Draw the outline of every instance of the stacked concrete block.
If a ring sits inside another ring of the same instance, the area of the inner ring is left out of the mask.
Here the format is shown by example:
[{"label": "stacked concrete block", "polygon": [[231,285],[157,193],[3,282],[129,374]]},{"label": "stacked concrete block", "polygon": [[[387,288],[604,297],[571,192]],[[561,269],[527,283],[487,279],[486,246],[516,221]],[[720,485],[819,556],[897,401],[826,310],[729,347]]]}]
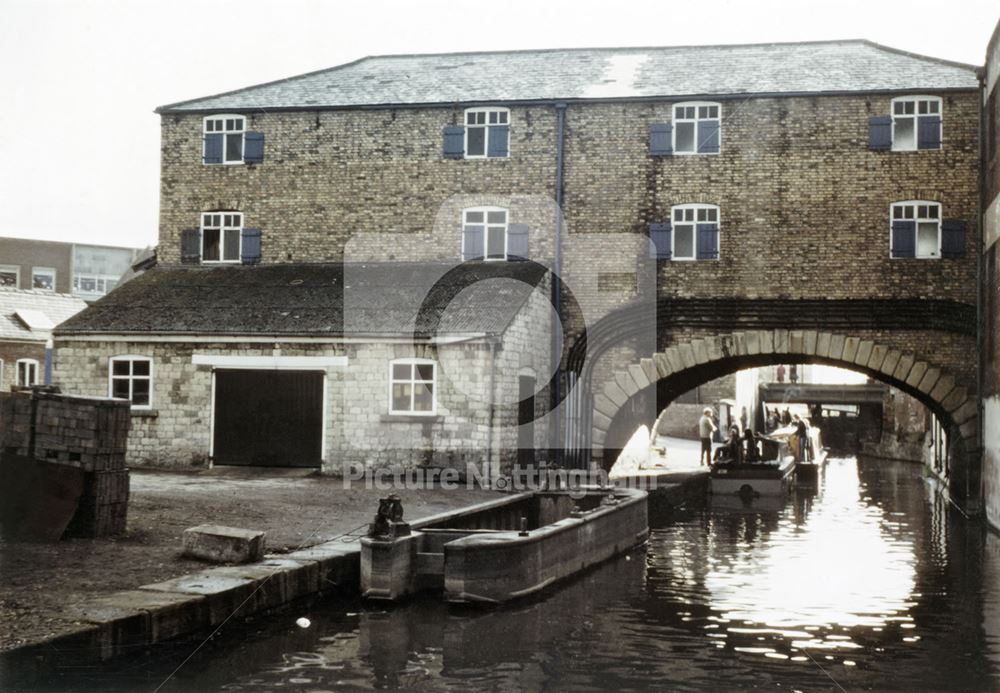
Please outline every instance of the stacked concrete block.
[{"label": "stacked concrete block", "polygon": [[121,534],[126,528],[129,491],[129,472],[126,466],[127,439],[130,422],[129,402],[114,399],[77,397],[45,392],[22,391],[15,393],[0,393],[0,448],[3,452],[52,463],[77,467],[84,470],[84,486],[78,509],[66,531],[66,535],[95,537]]}]

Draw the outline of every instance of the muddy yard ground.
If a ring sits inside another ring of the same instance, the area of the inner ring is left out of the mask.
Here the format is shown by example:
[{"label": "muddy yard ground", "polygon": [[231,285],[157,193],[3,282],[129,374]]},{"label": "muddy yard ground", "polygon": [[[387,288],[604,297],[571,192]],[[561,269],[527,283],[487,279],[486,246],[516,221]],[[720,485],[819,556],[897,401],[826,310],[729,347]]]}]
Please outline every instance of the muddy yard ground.
[{"label": "muddy yard ground", "polygon": [[[210,564],[180,556],[182,531],[200,524],[214,524],[266,531],[267,552],[281,553],[342,537],[358,537],[374,516],[378,498],[391,492],[387,489],[367,488],[356,482],[346,489],[343,480],[300,471],[221,468],[198,472],[132,471],[127,534],[117,539],[70,539],[48,544],[0,541],[0,650],[36,642],[71,628],[75,624],[66,611],[67,605],[78,604],[94,596],[132,588],[204,569]],[[495,492],[465,488],[393,489],[403,500],[406,520],[410,521],[495,497]]]}]

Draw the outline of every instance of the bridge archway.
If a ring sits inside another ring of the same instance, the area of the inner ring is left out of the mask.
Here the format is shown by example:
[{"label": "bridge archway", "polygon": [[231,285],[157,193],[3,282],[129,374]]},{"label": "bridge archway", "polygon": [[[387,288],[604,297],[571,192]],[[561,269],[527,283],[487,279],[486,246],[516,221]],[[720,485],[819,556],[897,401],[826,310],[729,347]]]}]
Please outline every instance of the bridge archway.
[{"label": "bridge archway", "polygon": [[954,374],[941,364],[871,339],[839,332],[780,330],[750,330],[677,341],[666,349],[613,370],[594,390],[590,449],[592,464],[606,469],[614,462],[634,428],[627,431],[637,399],[654,400],[658,412],[680,394],[718,377],[744,369],[778,364],[807,363],[831,365],[863,373],[906,392],[928,407],[948,433],[952,472],[950,481],[953,492],[964,498],[971,465],[978,459],[978,408],[974,393]]}]

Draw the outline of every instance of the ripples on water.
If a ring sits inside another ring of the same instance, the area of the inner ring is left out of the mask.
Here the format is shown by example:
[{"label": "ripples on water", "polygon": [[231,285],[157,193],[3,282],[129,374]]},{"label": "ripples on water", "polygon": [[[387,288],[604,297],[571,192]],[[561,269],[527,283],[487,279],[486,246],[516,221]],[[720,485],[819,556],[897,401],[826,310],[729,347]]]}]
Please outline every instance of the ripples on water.
[{"label": "ripples on water", "polygon": [[483,612],[450,608],[431,597],[384,610],[370,605],[328,605],[305,614],[313,624],[305,630],[294,625],[299,612],[267,621],[209,644],[170,680],[167,690],[257,691],[284,688],[313,691],[404,687],[426,690],[658,689],[685,690],[768,688],[775,690],[1000,690],[1000,539],[960,520],[926,485],[917,465],[830,459],[819,492],[797,494],[783,503],[758,501],[750,508],[722,499],[701,508],[680,511],[653,529],[648,546],[606,564],[528,604]]}]

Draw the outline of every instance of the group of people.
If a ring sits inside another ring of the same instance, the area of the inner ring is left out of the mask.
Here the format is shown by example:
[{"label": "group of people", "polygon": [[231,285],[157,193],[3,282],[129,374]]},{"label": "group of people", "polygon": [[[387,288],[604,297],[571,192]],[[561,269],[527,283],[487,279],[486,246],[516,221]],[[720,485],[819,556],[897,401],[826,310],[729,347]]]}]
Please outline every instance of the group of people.
[{"label": "group of people", "polygon": [[[716,459],[725,459],[735,464],[753,464],[761,461],[761,453],[758,438],[746,423],[744,407],[744,414],[740,416],[744,431],[741,437],[739,426],[733,425],[729,431],[729,436],[721,448],[716,451]],[[780,424],[794,426],[795,430],[793,435],[797,438],[796,457],[798,461],[805,462],[810,448],[807,423],[797,414],[791,414],[787,407],[780,414],[774,409],[767,410],[768,431],[773,430]],[[712,438],[717,429],[713,409],[706,407],[699,421],[699,434],[701,445],[699,465],[712,465]]]},{"label": "group of people", "polygon": [[772,431],[781,426],[786,426],[792,424],[792,415],[786,406],[780,413],[776,407],[774,408],[765,408],[765,427],[768,432]]}]

